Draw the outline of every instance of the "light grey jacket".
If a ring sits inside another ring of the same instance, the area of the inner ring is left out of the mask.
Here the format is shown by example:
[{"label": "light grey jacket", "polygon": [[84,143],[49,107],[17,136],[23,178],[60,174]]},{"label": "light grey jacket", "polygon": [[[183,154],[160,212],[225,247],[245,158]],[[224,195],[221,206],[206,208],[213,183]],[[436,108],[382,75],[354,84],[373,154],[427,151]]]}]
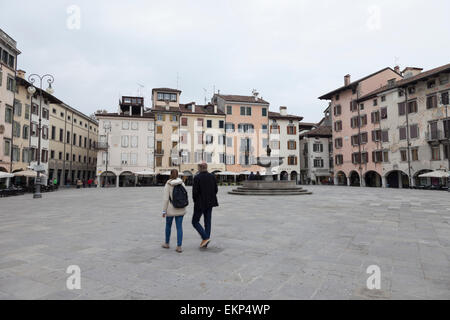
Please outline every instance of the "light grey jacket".
[{"label": "light grey jacket", "polygon": [[167,216],[171,217],[176,216],[184,216],[186,213],[186,208],[176,208],[171,204],[169,200],[169,195],[173,200],[173,190],[174,186],[181,184],[184,188],[185,186],[183,182],[180,178],[175,179],[167,181],[167,182],[164,188],[163,203],[163,211],[165,211]]}]

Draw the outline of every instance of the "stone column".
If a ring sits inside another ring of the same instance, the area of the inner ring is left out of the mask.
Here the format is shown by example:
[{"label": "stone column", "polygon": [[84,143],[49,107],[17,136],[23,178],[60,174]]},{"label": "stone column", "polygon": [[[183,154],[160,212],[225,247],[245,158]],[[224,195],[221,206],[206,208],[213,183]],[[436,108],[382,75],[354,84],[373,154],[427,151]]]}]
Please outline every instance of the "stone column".
[{"label": "stone column", "polygon": [[351,184],[351,182],[350,177],[347,177],[347,186],[350,186]]},{"label": "stone column", "polygon": [[399,188],[403,188],[402,177],[402,175],[399,171],[398,174],[398,182]]},{"label": "stone column", "polygon": [[387,180],[385,176],[382,176],[382,188],[386,188],[387,186]]},{"label": "stone column", "polygon": [[334,184],[337,185],[338,185],[338,178],[336,174],[334,177]]}]

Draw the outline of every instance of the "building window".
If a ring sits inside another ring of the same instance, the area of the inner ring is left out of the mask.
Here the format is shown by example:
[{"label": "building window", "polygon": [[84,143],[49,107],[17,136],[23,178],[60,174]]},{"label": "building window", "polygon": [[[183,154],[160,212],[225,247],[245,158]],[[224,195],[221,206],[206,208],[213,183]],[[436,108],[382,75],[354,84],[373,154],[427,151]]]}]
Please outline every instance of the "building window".
[{"label": "building window", "polygon": [[252,115],[251,108],[252,107],[247,107],[246,110],[246,114],[247,116],[251,116]]},{"label": "building window", "polygon": [[406,162],[408,160],[407,157],[407,150],[405,149],[401,150],[400,151],[401,157],[401,161],[404,162]]},{"label": "building window", "polygon": [[314,161],[314,168],[323,168],[324,166],[324,160],[321,158],[315,158]]},{"label": "building window", "polygon": [[341,105],[337,105],[335,106],[334,107],[334,115],[337,116],[341,115],[341,110],[342,112],[341,108]]},{"label": "building window", "polygon": [[131,124],[131,129],[134,130],[138,130],[139,126],[139,123],[136,121],[132,121]]},{"label": "building window", "polygon": [[375,123],[375,124],[380,122],[380,111],[376,111],[371,113],[371,123]]},{"label": "building window", "polygon": [[335,148],[338,149],[339,149],[343,147],[343,140],[342,138],[339,138],[335,139]]},{"label": "building window", "polygon": [[419,148],[415,147],[417,148],[412,148],[411,151],[411,155],[412,161],[419,161]]},{"label": "building window", "polygon": [[313,152],[315,152],[319,153],[323,152],[323,144],[321,143],[314,143],[313,146]]},{"label": "building window", "polygon": [[8,106],[6,106],[5,111],[5,122],[8,123],[12,123],[13,115],[13,111],[12,107]]},{"label": "building window", "polygon": [[181,125],[183,126],[187,126],[188,124],[188,119],[184,117],[182,118],[181,119]]},{"label": "building window", "polygon": [[157,134],[162,134],[163,133],[162,126],[158,125],[156,127],[157,130],[156,131]]},{"label": "building window", "polygon": [[20,138],[21,131],[21,127],[20,123],[16,122],[17,121],[13,121],[13,137],[17,137]]},{"label": "building window", "polygon": [[291,140],[287,142],[288,150],[295,150],[296,148],[296,142],[295,140]]},{"label": "building window", "polygon": [[296,126],[292,125],[288,125],[290,126],[287,126],[287,134],[290,135],[295,135],[296,133]]},{"label": "building window", "polygon": [[410,138],[413,139],[418,138],[419,136],[419,129],[417,124],[412,124],[414,125],[410,125]]},{"label": "building window", "polygon": [[380,109],[380,115],[382,120],[384,120],[388,118],[387,107],[384,107]]},{"label": "building window", "polygon": [[415,100],[411,101],[409,101],[408,104],[408,113],[417,113],[418,110],[417,101]]},{"label": "building window", "polygon": [[4,155],[6,156],[10,156],[11,148],[11,141],[6,139],[4,141]]},{"label": "building window", "polygon": [[428,81],[427,84],[427,88],[430,89],[434,88],[436,85],[436,81],[434,80],[430,80],[432,81]]},{"label": "building window", "polygon": [[212,120],[207,120],[207,128],[212,128]]},{"label": "building window", "polygon": [[219,120],[219,127],[220,129],[224,129],[225,123],[223,120]]},{"label": "building window", "polygon": [[335,157],[335,161],[336,165],[342,165],[344,163],[343,156],[344,155],[336,155]]},{"label": "building window", "polygon": [[336,121],[335,124],[335,131],[338,132],[342,131],[342,121]]},{"label": "building window", "polygon": [[226,146],[229,147],[233,147],[233,138],[231,137],[227,137],[226,140]]},{"label": "building window", "polygon": [[437,147],[432,147],[432,156],[431,160],[434,161],[440,161],[440,146],[435,146]]},{"label": "building window", "polygon": [[226,111],[227,115],[231,115],[232,113],[232,106],[228,106],[226,107],[227,113]]},{"label": "building window", "polygon": [[122,130],[128,130],[129,128],[129,121],[122,121]]},{"label": "building window", "polygon": [[427,109],[436,108],[437,106],[437,96],[435,95],[431,95],[433,96],[428,96],[426,101],[426,105]]},{"label": "building window", "polygon": [[240,114],[241,116],[245,116],[246,112],[246,108],[242,106],[240,108]]},{"label": "building window", "polygon": [[122,136],[121,139],[121,146],[125,148],[128,147],[129,141],[129,137],[127,136]]},{"label": "building window", "polygon": [[373,151],[372,154],[372,160],[374,163],[378,163],[383,162],[383,151]]},{"label": "building window", "polygon": [[267,116],[267,108],[262,108],[262,116],[265,117]]},{"label": "building window", "polygon": [[407,136],[406,131],[406,127],[401,127],[403,128],[399,128],[399,139],[402,140],[406,140]]},{"label": "building window", "polygon": [[441,93],[441,103],[444,105],[449,105],[449,92],[443,92],[445,93]]}]

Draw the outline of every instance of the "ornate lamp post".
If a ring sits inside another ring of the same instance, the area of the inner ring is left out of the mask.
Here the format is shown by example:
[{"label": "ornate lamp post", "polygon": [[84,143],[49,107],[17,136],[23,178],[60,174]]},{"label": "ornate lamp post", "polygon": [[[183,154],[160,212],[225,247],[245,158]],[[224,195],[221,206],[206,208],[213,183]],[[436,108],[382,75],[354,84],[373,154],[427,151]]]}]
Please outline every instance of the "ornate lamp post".
[{"label": "ornate lamp post", "polygon": [[40,174],[41,170],[40,166],[41,164],[41,134],[42,128],[41,124],[42,118],[42,99],[43,101],[42,92],[42,86],[45,79],[49,86],[46,90],[49,94],[53,94],[54,91],[52,87],[52,83],[54,82],[54,78],[52,75],[48,74],[42,76],[35,74],[31,74],[28,79],[31,84],[27,89],[28,93],[32,96],[35,94],[36,90],[34,83],[39,80],[39,95],[40,99],[39,104],[39,108],[38,113],[39,111],[38,134],[38,149],[37,170],[37,175],[35,183],[35,192],[32,198],[42,198],[41,189],[41,178]]}]

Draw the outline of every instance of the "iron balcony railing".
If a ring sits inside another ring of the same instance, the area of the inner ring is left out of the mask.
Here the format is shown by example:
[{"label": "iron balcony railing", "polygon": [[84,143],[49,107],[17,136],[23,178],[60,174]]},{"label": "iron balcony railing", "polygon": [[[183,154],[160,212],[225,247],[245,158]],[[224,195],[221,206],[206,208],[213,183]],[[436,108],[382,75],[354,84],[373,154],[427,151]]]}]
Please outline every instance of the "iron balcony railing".
[{"label": "iron balcony railing", "polygon": [[109,144],[106,142],[98,142],[96,146],[97,150],[107,150],[109,148]]},{"label": "iron balcony railing", "polygon": [[428,142],[438,141],[446,139],[446,138],[443,131],[441,130],[432,130],[427,132],[426,137]]}]

